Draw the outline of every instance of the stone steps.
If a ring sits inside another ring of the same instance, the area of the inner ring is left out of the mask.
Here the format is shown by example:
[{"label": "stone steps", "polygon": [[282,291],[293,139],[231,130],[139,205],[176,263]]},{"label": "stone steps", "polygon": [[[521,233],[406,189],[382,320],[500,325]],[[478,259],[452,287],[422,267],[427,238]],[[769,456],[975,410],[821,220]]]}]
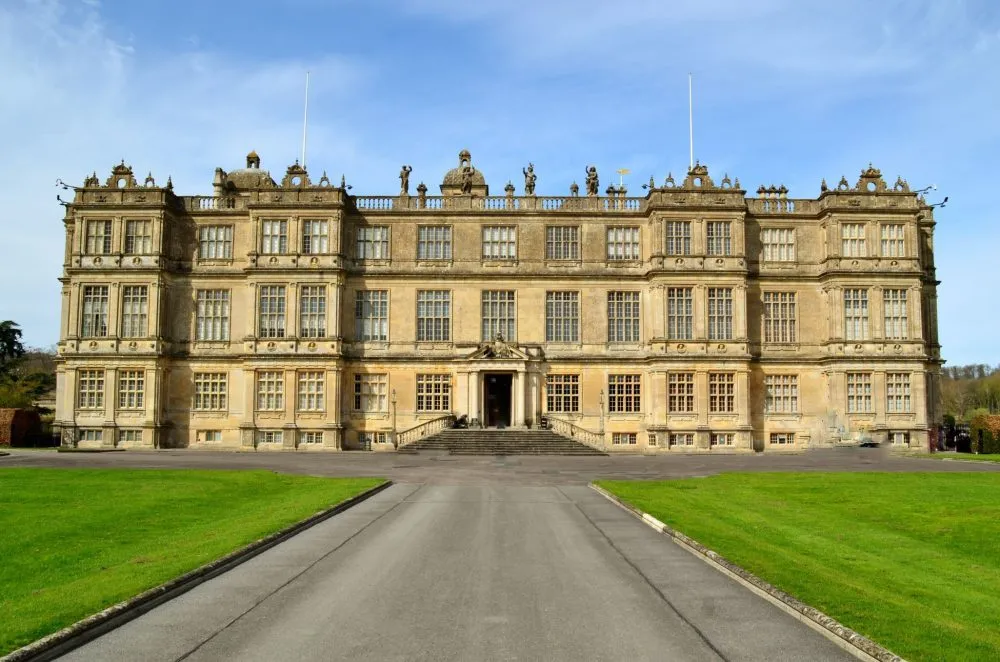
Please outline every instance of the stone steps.
[{"label": "stone steps", "polygon": [[547,430],[519,430],[447,429],[408,445],[401,450],[408,452],[432,451],[447,452],[454,455],[580,455],[599,456],[605,453]]}]

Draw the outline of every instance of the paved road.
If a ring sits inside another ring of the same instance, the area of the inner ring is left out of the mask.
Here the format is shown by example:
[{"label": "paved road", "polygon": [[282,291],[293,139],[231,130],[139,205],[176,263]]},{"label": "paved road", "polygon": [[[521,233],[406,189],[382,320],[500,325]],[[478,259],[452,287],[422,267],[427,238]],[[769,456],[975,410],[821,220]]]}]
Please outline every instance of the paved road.
[{"label": "paved road", "polygon": [[585,457],[534,456],[482,457],[426,453],[414,455],[354,452],[334,453],[167,451],[130,451],[110,453],[62,453],[13,449],[10,456],[0,458],[0,466],[35,466],[147,468],[270,469],[281,472],[328,476],[381,476],[403,483],[456,485],[584,485],[598,478],[617,479],[649,479],[707,475],[735,471],[886,471],[890,472],[937,471],[1000,471],[1000,464],[936,460],[901,456],[883,449],[844,448],[815,450],[801,453],[718,454]]},{"label": "paved road", "polygon": [[828,640],[703,563],[585,486],[460,486],[397,484],[362,504],[315,527],[66,656],[66,660],[107,662],[117,660],[477,660],[853,660]]}]

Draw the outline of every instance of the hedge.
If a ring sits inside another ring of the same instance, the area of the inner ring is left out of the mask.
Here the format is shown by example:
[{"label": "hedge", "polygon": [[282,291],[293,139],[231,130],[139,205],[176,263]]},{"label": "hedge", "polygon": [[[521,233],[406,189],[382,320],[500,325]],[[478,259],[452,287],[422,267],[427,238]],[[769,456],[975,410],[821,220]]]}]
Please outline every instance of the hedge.
[{"label": "hedge", "polygon": [[[972,452],[977,452],[991,454],[1000,454],[1000,415],[981,414],[972,419],[970,426],[970,432]],[[980,443],[980,434],[982,435]]]}]

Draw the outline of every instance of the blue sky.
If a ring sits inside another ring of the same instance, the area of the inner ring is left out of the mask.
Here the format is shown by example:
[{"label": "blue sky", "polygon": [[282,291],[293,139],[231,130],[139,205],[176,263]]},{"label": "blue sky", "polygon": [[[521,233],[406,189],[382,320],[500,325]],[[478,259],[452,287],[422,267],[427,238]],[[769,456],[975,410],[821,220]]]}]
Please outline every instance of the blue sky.
[{"label": "blue sky", "polygon": [[311,70],[309,171],[347,177],[357,193],[395,193],[400,163],[413,164],[412,182],[426,181],[433,190],[464,147],[497,193],[510,178],[520,189],[522,165],[535,163],[539,194],[563,195],[591,162],[602,172],[602,189],[617,168],[628,167],[630,194],[642,195],[641,182],[683,172],[687,164],[687,72],[695,74],[695,152],[717,177],[726,171],[748,189],[770,183],[787,185],[793,197],[816,197],[822,177],[832,184],[845,174],[852,183],[870,160],[891,183],[900,174],[915,187],[937,184],[932,201],[948,195],[951,202],[936,214],[941,338],[948,363],[1000,362],[1000,291],[993,275],[1000,241],[996,191],[1000,177],[1000,4],[992,0],[901,1],[719,0],[715,2],[648,0],[546,0],[301,0],[228,3],[71,0],[5,0],[0,6],[0,316],[23,324],[26,342],[42,347],[57,341],[63,235],[55,178],[78,183],[94,169],[103,178],[120,158],[162,182],[170,175],[181,194],[210,193],[214,167],[241,167],[247,150],[257,149],[265,167],[280,173],[300,155],[304,71]]}]

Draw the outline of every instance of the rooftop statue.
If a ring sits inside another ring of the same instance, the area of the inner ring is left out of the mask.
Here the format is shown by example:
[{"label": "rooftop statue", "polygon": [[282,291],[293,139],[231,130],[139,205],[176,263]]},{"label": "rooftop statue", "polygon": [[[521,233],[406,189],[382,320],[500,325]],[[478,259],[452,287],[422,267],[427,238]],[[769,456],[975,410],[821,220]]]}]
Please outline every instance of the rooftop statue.
[{"label": "rooftop statue", "polygon": [[525,179],[524,191],[526,196],[533,196],[535,191],[536,176],[533,168],[533,164],[529,162],[527,169],[522,169]]},{"label": "rooftop statue", "polygon": [[408,165],[403,165],[400,172],[399,177],[401,181],[401,195],[409,195],[409,176],[412,171],[412,167]]},{"label": "rooftop statue", "polygon": [[599,179],[596,166],[588,166],[586,169],[586,180],[587,196],[597,196],[599,189]]}]

